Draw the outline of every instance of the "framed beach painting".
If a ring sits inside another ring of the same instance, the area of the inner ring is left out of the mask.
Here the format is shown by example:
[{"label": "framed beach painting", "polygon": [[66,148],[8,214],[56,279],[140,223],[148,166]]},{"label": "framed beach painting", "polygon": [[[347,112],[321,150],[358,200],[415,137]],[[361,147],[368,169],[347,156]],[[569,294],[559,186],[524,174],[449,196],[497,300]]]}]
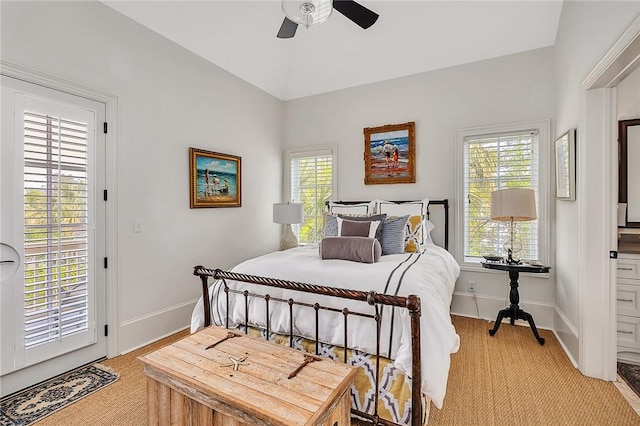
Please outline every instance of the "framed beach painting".
[{"label": "framed beach painting", "polygon": [[364,135],[365,185],[378,184],[415,183],[415,121],[399,124],[394,124],[377,127],[365,128]]},{"label": "framed beach painting", "polygon": [[575,129],[570,129],[555,140],[555,167],[556,189],[556,199],[575,201],[575,181],[576,177],[575,164]]},{"label": "framed beach painting", "polygon": [[190,208],[215,207],[241,207],[241,157],[232,155],[218,153],[194,148],[190,148]]}]

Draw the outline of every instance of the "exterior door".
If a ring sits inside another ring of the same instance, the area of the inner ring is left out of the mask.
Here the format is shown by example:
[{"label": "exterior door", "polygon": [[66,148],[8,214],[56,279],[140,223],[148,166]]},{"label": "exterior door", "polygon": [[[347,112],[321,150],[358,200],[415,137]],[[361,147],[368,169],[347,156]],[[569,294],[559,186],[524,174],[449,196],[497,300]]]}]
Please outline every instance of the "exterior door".
[{"label": "exterior door", "polygon": [[102,260],[105,256],[105,203],[100,196],[105,185],[104,146],[105,136],[101,130],[105,115],[104,104],[3,76],[1,101],[2,121],[0,149],[0,277],[0,395],[6,395],[66,371],[106,356],[105,317],[105,272]]}]

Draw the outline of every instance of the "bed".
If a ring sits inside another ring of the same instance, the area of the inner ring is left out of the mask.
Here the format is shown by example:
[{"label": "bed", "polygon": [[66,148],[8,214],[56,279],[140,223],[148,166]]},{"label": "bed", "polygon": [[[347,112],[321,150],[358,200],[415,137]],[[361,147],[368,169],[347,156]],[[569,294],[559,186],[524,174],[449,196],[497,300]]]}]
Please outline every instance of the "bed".
[{"label": "bed", "polygon": [[[212,324],[233,328],[362,367],[352,391],[352,411],[354,415],[378,424],[418,426],[427,423],[430,401],[439,409],[443,404],[450,362],[450,354],[458,351],[459,339],[450,321],[449,308],[459,267],[447,250],[428,241],[427,235],[423,235],[418,247],[410,253],[384,254],[376,263],[363,263],[344,260],[321,260],[318,246],[312,245],[271,253],[248,260],[227,271],[196,266],[193,273],[201,278],[203,294],[192,313],[191,332]],[[446,200],[422,201],[424,209],[422,216],[423,232],[427,234],[426,222],[431,216],[430,206],[442,206],[444,214],[443,239],[447,247],[448,221],[448,204]],[[349,211],[351,206],[368,206],[364,214],[376,213],[383,206],[377,201],[368,204],[360,202],[332,203]],[[394,202],[389,211],[403,210],[407,202]]]}]

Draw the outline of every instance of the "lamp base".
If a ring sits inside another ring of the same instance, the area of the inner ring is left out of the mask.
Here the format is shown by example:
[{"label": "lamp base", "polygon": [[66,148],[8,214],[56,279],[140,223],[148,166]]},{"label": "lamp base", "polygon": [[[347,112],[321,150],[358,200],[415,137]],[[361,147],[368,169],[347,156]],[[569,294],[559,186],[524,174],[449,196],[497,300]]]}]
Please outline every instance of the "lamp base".
[{"label": "lamp base", "polygon": [[286,224],[285,229],[280,241],[280,250],[285,250],[296,247],[298,246],[298,242],[297,238],[293,232],[290,224]]},{"label": "lamp base", "polygon": [[510,265],[518,265],[522,263],[519,259],[515,259],[513,256],[513,252],[512,249],[508,249],[508,254],[504,262]]}]

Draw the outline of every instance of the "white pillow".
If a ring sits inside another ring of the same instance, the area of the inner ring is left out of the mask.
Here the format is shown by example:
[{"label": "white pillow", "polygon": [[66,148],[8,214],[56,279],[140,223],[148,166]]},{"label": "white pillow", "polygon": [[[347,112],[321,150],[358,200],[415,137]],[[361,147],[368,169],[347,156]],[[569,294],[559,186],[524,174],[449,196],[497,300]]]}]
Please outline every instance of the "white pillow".
[{"label": "white pillow", "polygon": [[329,213],[335,214],[356,215],[372,215],[374,212],[375,203],[373,202],[354,204],[342,204],[334,202],[329,202]]},{"label": "white pillow", "polygon": [[409,201],[396,203],[396,202],[381,200],[376,200],[377,206],[377,214],[385,213],[389,216],[402,216],[407,215],[411,216],[420,215],[424,220],[426,219],[427,207],[429,203],[429,198],[415,201]]},{"label": "white pillow", "polygon": [[434,244],[431,236],[430,233],[435,227],[435,226],[431,221],[427,220],[426,220],[422,222],[425,230],[426,228],[426,234],[425,236],[423,232],[424,242],[425,243],[430,244]]}]

